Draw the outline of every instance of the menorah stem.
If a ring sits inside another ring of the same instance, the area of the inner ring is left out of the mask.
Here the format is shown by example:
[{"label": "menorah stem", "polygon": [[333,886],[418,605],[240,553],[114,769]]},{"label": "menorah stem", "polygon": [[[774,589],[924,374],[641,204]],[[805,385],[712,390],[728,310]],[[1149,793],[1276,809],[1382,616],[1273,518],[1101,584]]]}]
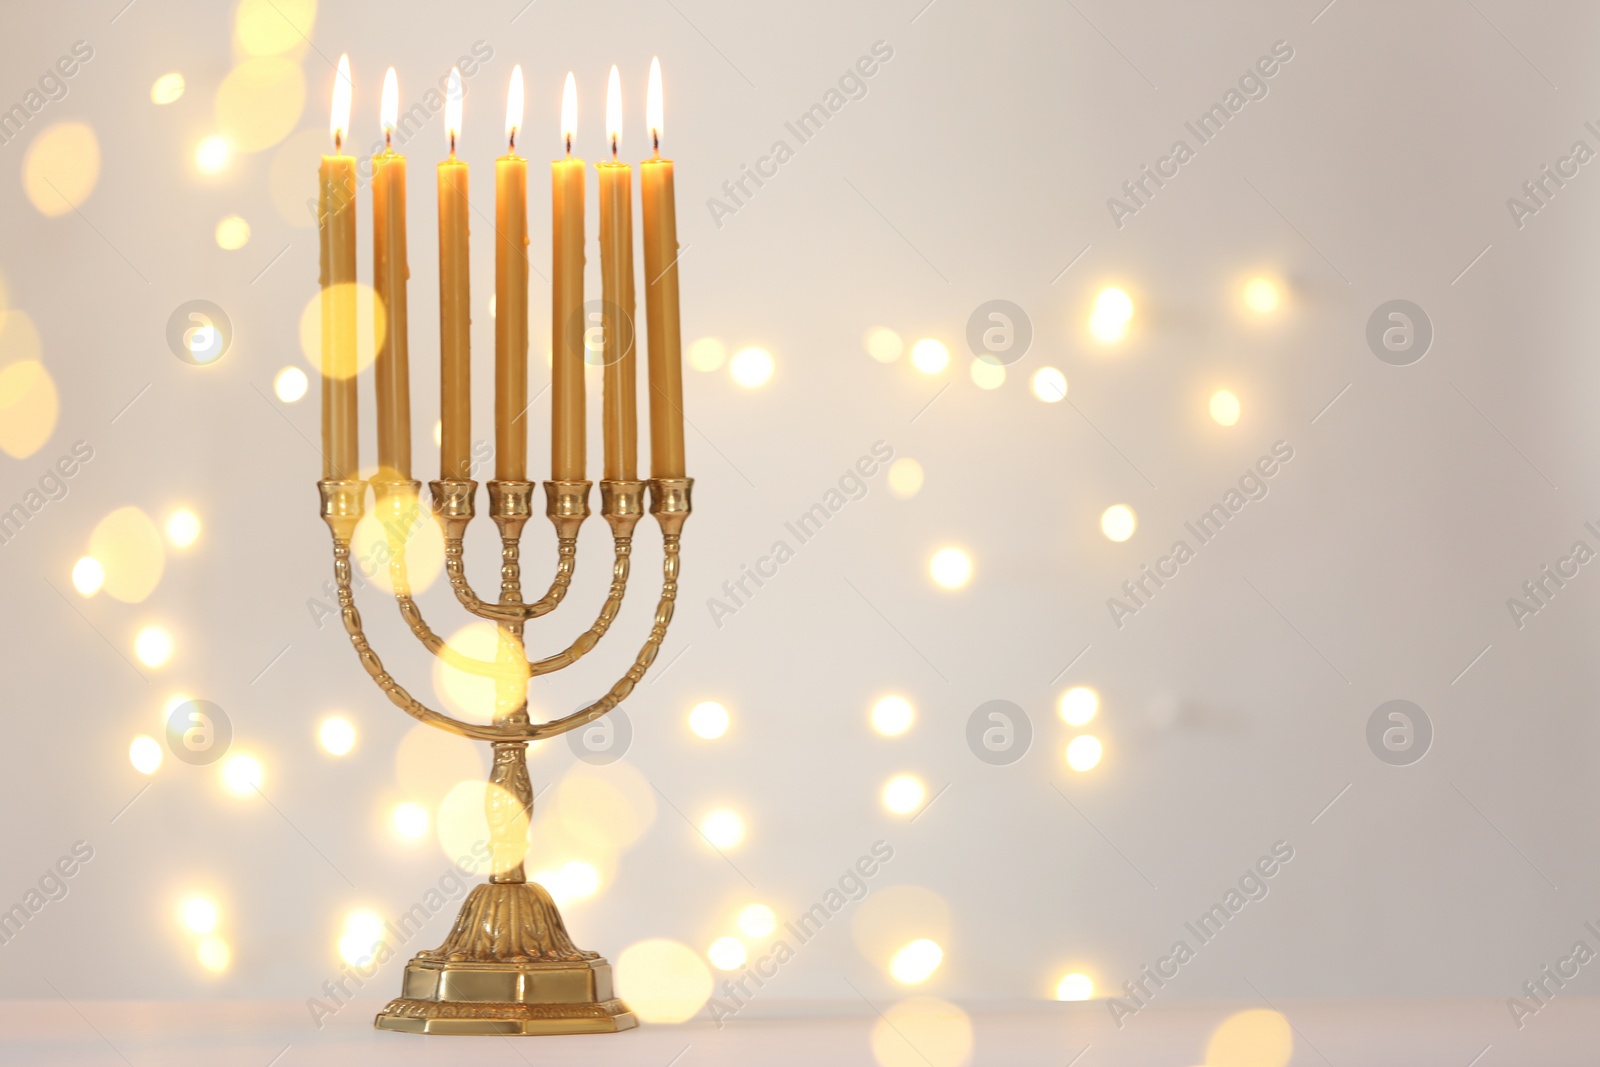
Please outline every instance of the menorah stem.
[{"label": "menorah stem", "polygon": [[494,742],[493,747],[493,763],[489,780],[493,787],[486,792],[486,808],[491,834],[491,849],[494,857],[491,883],[518,884],[526,881],[522,857],[526,847],[526,834],[532,815],[533,796],[527,767],[525,742]]}]

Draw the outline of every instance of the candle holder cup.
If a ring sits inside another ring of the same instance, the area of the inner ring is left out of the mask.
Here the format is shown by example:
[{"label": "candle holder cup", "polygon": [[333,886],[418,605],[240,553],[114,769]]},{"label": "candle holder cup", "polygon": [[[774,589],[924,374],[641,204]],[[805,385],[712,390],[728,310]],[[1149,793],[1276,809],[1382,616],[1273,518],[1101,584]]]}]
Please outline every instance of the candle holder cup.
[{"label": "candle holder cup", "polygon": [[[545,512],[557,535],[557,563],[549,589],[537,600],[524,600],[521,590],[520,538],[533,510],[534,482],[489,481],[490,516],[501,536],[500,592],[496,600],[482,600],[467,582],[463,558],[464,536],[475,515],[478,482],[461,479],[430,482],[433,514],[444,532],[446,574],[459,602],[471,615],[495,623],[500,639],[494,661],[474,659],[447,645],[427,624],[411,594],[406,559],[409,525],[389,520],[416,503],[421,484],[403,480],[372,480],[375,507],[389,533],[392,594],[408,627],[433,656],[461,670],[493,681],[497,707],[491,723],[469,723],[423,705],[390,674],[367,640],[352,589],[351,542],[364,510],[368,482],[356,479],[319,481],[322,515],[332,533],[336,586],[341,618],[364,668],[392,703],[422,723],[493,746],[486,806],[493,868],[487,883],[472,888],[442,945],[419,953],[406,965],[401,992],[375,1019],[377,1029],[426,1034],[529,1035],[616,1032],[637,1026],[637,1018],[615,994],[610,964],[597,953],[576,948],[549,891],[526,878],[522,861],[533,798],[526,760],[527,742],[558,736],[601,717],[625,700],[655,660],[673,615],[678,586],[681,529],[691,510],[692,478],[600,482],[601,513],[612,533],[614,550],[611,586],[593,624],[562,651],[529,661],[522,642],[525,623],[554,611],[565,598],[575,566],[578,532],[589,515],[589,481],[544,482]],[[600,643],[619,611],[627,588],[635,527],[645,513],[645,493],[663,538],[663,581],[650,631],[632,664],[601,698],[567,716],[537,724],[528,715],[527,688],[532,679],[571,666]]]}]

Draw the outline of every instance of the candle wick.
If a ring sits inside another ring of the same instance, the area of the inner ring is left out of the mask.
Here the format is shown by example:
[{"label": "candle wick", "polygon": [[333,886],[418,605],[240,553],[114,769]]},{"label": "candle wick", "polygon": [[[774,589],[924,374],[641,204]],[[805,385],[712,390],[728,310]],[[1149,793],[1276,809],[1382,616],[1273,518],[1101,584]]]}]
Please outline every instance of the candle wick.
[{"label": "candle wick", "polygon": [[385,127],[385,146],[386,150],[392,150],[392,128]]},{"label": "candle wick", "polygon": [[618,139],[614,134],[611,139],[611,144],[613,155],[613,163],[617,162],[618,152]]},{"label": "candle wick", "polygon": [[570,160],[572,148],[572,138],[570,133],[565,135],[565,143],[566,155]]},{"label": "candle wick", "polygon": [[659,131],[655,129],[652,129],[652,141],[653,151],[655,158],[659,158]]},{"label": "candle wick", "polygon": [[335,148],[335,155],[340,154],[342,150],[342,133],[336,130],[334,134]]},{"label": "candle wick", "polygon": [[514,153],[515,147],[515,142],[516,128],[511,126],[509,133],[509,148],[510,152]]},{"label": "candle wick", "polygon": [[454,131],[450,131],[450,155],[453,159],[456,153],[456,135]]}]

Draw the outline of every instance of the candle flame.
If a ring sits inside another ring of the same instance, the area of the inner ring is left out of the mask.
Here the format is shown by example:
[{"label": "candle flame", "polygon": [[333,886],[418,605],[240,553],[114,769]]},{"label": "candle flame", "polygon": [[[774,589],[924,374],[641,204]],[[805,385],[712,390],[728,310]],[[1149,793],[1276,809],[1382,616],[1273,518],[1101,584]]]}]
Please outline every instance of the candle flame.
[{"label": "candle flame", "polygon": [[663,128],[663,100],[660,63],[658,57],[653,57],[650,65],[647,96],[647,120],[651,135],[653,151],[659,154],[659,145]]},{"label": "candle flame", "polygon": [[508,91],[506,124],[508,141],[513,151],[515,147],[515,139],[518,129],[522,126],[524,105],[524,80],[521,65],[516,65],[513,70]]},{"label": "candle flame", "polygon": [[394,67],[389,67],[384,79],[381,102],[381,122],[387,145],[390,141],[397,124],[398,108],[398,97],[397,76]]},{"label": "candle flame", "polygon": [[610,142],[614,160],[617,155],[621,132],[621,98],[620,75],[617,67],[613,65],[610,72],[607,91],[606,114],[607,135]]},{"label": "candle flame", "polygon": [[451,154],[454,155],[456,142],[461,130],[462,114],[463,85],[459,68],[452,67],[448,80],[446,96],[446,128],[449,140]]},{"label": "candle flame", "polygon": [[570,71],[566,77],[562,96],[561,115],[561,129],[567,152],[570,157],[573,142],[576,136],[577,116],[577,94],[575,77]]},{"label": "candle flame", "polygon": [[337,151],[341,146],[348,132],[351,107],[352,90],[348,55],[341,55],[338,65],[333,95],[330,127]]}]

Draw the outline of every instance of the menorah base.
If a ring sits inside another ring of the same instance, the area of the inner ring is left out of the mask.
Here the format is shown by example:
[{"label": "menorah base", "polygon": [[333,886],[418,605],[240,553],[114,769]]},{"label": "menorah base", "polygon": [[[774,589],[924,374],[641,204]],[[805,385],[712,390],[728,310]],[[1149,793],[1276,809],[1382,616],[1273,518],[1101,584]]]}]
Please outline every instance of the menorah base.
[{"label": "menorah base", "polygon": [[492,883],[475,887],[464,903],[451,934],[440,948],[419,953],[406,966],[401,996],[391,1001],[375,1019],[376,1029],[411,1033],[459,1035],[545,1035],[618,1032],[638,1026],[637,1017],[614,995],[611,966],[596,954],[573,947],[549,893],[535,883]]}]

